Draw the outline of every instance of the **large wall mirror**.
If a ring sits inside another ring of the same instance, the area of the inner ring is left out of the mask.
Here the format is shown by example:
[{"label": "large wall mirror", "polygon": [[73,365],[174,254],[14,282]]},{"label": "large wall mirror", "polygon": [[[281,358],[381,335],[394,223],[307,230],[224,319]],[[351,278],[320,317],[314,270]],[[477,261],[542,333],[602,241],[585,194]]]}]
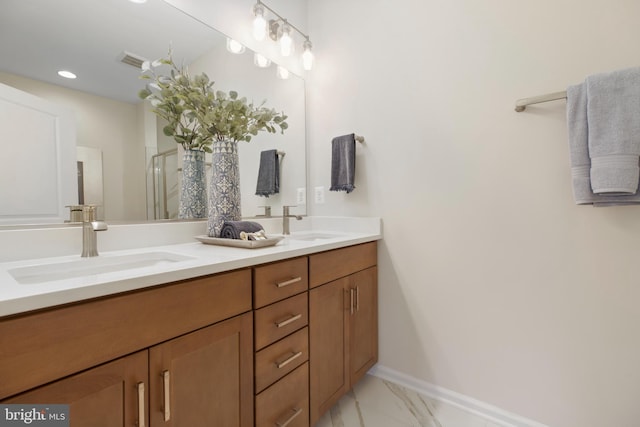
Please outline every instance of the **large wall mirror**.
[{"label": "large wall mirror", "polygon": [[[306,214],[306,204],[299,198],[306,188],[305,97],[304,79],[291,73],[287,79],[277,77],[275,63],[265,69],[254,66],[254,53],[248,49],[242,54],[228,52],[226,36],[161,0],[149,0],[143,5],[124,0],[4,0],[0,21],[0,83],[44,100],[73,113],[78,160],[77,166],[79,201],[102,205],[102,215],[107,221],[124,222],[176,218],[181,153],[178,144],[161,134],[162,125],[137,94],[146,82],[140,79],[140,69],[130,63],[140,59],[154,60],[165,56],[171,46],[175,62],[187,65],[192,75],[204,71],[215,83],[215,88],[226,91],[234,90],[258,104],[265,100],[267,105],[288,115],[289,128],[284,135],[261,133],[249,143],[239,143],[243,217],[253,217],[264,212],[263,206],[270,206],[274,216],[281,214],[283,205],[297,205],[296,214]],[[280,161],[280,193],[267,198],[255,195],[260,152],[275,148],[284,154]],[[18,194],[12,222],[0,220],[0,224],[37,224],[37,219],[26,216],[20,221],[20,182],[1,182],[2,187],[14,187],[13,194]],[[16,130],[11,138],[0,136],[0,144],[6,154],[8,145],[31,146],[25,141],[15,141]],[[16,156],[1,155],[0,166],[5,169],[16,162]],[[30,201],[47,198],[48,194],[39,194],[36,186],[24,198]],[[57,74],[59,70],[70,70],[78,76],[72,80],[64,79]],[[37,182],[40,171],[36,168],[27,172]],[[14,207],[5,203],[0,215],[4,215]],[[38,156],[41,149],[21,156]]]}]

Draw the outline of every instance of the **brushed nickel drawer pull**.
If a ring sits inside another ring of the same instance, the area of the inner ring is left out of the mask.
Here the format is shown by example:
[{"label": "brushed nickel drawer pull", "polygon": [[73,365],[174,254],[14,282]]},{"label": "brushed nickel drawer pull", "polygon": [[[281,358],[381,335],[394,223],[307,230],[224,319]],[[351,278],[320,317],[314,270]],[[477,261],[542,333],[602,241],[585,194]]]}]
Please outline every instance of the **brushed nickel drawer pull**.
[{"label": "brushed nickel drawer pull", "polygon": [[145,427],[145,387],[144,382],[140,382],[136,385],[138,397],[138,427]]},{"label": "brushed nickel drawer pull", "polygon": [[356,312],[359,312],[359,305],[360,297],[359,286],[356,286]]},{"label": "brushed nickel drawer pull", "polygon": [[275,285],[279,288],[285,287],[301,281],[302,281],[302,277],[298,276],[289,280],[281,282],[277,282]]},{"label": "brushed nickel drawer pull", "polygon": [[170,373],[168,370],[164,370],[161,375],[163,379],[164,403],[164,420],[165,422],[169,421],[171,416],[171,412],[170,407],[171,407],[170,398]]},{"label": "brushed nickel drawer pull", "polygon": [[293,408],[290,410],[294,412],[293,413],[289,418],[282,422],[278,421],[277,420],[275,426],[280,427],[285,427],[291,423],[296,417],[302,413],[302,408]]},{"label": "brushed nickel drawer pull", "polygon": [[354,296],[355,290],[354,288],[350,288],[350,314],[353,315],[354,313]]},{"label": "brushed nickel drawer pull", "polygon": [[295,353],[291,356],[289,357],[285,360],[281,362],[276,362],[276,365],[279,370],[288,364],[302,355],[302,351]]},{"label": "brushed nickel drawer pull", "polygon": [[293,315],[293,316],[283,321],[279,322],[275,322],[276,327],[279,328],[283,327],[292,323],[302,318],[302,314],[296,314],[298,315]]}]

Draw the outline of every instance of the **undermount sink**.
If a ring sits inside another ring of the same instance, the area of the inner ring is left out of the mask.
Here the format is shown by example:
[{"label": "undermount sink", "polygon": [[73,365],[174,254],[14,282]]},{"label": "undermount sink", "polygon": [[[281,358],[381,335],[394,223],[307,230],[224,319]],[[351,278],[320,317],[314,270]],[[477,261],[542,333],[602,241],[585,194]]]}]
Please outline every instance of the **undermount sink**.
[{"label": "undermount sink", "polygon": [[15,268],[8,271],[19,284],[36,284],[50,281],[68,279],[133,269],[145,267],[158,266],[195,259],[193,257],[166,252],[147,252],[135,254],[112,256],[104,256],[85,258],[80,258],[76,260],[50,264],[46,264]]},{"label": "undermount sink", "polygon": [[297,240],[308,241],[328,239],[339,237],[340,236],[335,234],[319,233],[302,233],[300,234],[292,234],[287,237],[293,240]]}]

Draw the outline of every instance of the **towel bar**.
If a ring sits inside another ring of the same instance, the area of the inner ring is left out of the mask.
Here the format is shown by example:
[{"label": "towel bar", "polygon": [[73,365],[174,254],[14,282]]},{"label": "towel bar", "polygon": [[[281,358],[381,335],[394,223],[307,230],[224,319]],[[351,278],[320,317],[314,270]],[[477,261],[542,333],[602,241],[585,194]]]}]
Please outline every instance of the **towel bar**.
[{"label": "towel bar", "polygon": [[525,110],[526,106],[534,104],[566,99],[567,95],[566,91],[563,91],[527,98],[520,99],[516,101],[515,112],[521,112]]},{"label": "towel bar", "polygon": [[365,142],[365,138],[363,136],[355,135],[355,138],[356,142],[363,143]]}]

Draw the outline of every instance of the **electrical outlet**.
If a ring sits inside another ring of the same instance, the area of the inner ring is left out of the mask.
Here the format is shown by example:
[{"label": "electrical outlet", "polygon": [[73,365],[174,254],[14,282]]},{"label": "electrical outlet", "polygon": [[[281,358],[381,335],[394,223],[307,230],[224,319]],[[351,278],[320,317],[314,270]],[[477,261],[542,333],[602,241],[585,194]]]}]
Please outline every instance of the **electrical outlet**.
[{"label": "electrical outlet", "polygon": [[315,203],[317,204],[321,204],[325,203],[325,196],[324,192],[325,190],[324,186],[318,186],[320,187],[315,187]]},{"label": "electrical outlet", "polygon": [[306,203],[306,189],[304,188],[297,188],[297,193],[296,204],[301,205]]}]

